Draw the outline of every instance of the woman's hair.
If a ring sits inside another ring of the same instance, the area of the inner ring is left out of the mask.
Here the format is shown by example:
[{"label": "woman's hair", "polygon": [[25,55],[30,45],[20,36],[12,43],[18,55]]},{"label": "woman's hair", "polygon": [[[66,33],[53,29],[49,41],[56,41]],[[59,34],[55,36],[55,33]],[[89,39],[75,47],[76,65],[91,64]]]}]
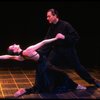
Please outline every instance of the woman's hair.
[{"label": "woman's hair", "polygon": [[[7,50],[7,53],[10,55],[19,55],[19,52],[14,52],[14,50],[12,48],[13,45],[10,45]],[[13,44],[16,45],[18,44]]]},{"label": "woman's hair", "polygon": [[13,50],[9,50],[9,48],[7,52],[9,55],[13,55],[14,54]]},{"label": "woman's hair", "polygon": [[9,55],[19,55],[19,53],[18,52],[14,53],[13,50],[9,50],[9,48],[7,52]]}]

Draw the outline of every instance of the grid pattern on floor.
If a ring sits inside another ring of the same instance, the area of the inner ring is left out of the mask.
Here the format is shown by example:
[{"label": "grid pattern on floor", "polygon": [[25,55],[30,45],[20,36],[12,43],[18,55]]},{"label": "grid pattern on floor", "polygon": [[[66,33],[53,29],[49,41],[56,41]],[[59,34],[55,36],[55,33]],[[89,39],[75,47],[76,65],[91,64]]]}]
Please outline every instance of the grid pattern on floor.
[{"label": "grid pattern on floor", "polygon": [[7,68],[1,67],[0,70],[0,98],[2,98],[13,97],[14,93],[20,88],[28,88],[34,85],[34,70],[23,70],[19,68]]},{"label": "grid pattern on floor", "polygon": [[[0,98],[12,98],[10,99],[14,98],[13,96],[16,91],[20,88],[28,88],[34,85],[35,75],[34,77],[35,73],[35,70],[30,69],[25,70],[18,67],[14,68],[14,67],[12,68],[0,67]],[[70,91],[66,93],[60,94],[33,94],[25,95],[19,98],[20,99],[25,99],[27,98],[32,99],[30,98],[37,99],[46,99],[44,98],[49,99],[51,98],[56,99],[54,98],[59,99],[57,98],[61,99],[65,99],[80,98],[90,98],[95,99],[100,98],[100,89],[94,88],[87,90]],[[76,73],[69,69],[68,71],[67,69],[67,74],[69,74],[69,75],[74,81],[79,83],[85,86],[90,86],[90,84],[89,84],[80,78]],[[90,73],[98,79],[100,79],[100,74],[99,76],[100,70],[96,70],[92,69],[94,70],[90,70]]]}]

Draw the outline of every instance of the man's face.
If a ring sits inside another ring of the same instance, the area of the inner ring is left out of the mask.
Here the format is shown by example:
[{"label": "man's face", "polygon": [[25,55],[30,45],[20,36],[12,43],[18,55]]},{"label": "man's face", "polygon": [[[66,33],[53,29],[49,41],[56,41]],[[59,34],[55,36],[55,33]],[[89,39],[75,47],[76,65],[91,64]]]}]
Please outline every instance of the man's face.
[{"label": "man's face", "polygon": [[54,16],[50,10],[48,13],[47,11],[47,19],[49,23],[54,23],[57,17],[55,14]]}]

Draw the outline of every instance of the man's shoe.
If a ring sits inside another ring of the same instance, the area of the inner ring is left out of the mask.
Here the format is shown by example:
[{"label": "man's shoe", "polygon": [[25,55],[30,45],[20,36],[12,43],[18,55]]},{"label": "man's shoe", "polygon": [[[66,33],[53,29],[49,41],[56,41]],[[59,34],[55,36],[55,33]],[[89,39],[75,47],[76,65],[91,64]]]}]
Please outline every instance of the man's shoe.
[{"label": "man's shoe", "polygon": [[76,89],[79,90],[79,89],[82,90],[86,90],[87,88],[86,87],[79,84],[78,85]]}]

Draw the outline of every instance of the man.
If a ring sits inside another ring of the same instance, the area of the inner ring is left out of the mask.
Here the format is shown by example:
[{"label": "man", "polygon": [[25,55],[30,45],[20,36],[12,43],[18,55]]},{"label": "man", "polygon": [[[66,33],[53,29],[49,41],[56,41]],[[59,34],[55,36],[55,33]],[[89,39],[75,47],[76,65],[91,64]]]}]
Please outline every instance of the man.
[{"label": "man", "polygon": [[60,68],[64,66],[64,68],[68,66],[70,66],[74,68],[75,68],[75,69],[79,76],[89,83],[92,84],[94,84],[96,87],[100,87],[100,84],[95,81],[95,79],[93,79],[83,66],[81,66],[80,62],[75,49],[75,46],[79,39],[79,36],[75,29],[72,26],[72,25],[65,21],[60,19],[58,15],[58,12],[54,9],[49,9],[47,12],[47,19],[50,25],[49,30],[48,28],[48,32],[45,38],[45,39],[54,37],[57,33],[60,33],[64,35],[65,37],[65,39],[63,40],[59,40],[52,43],[48,45],[45,45],[43,48],[39,49],[39,52],[43,53],[43,55],[47,56],[51,64],[56,66],[56,68],[61,69],[63,68]]},{"label": "man", "polygon": [[[27,92],[28,93],[35,93],[35,91],[39,92],[38,87],[41,88],[40,84],[42,83],[42,78],[44,78],[45,83],[48,88],[45,89],[51,89],[51,93],[52,91],[52,86],[50,86],[47,84],[54,82],[54,84],[56,88],[54,88],[54,92],[56,93],[63,90],[63,91],[67,89],[86,89],[86,87],[82,86],[77,84],[73,81],[66,75],[64,73],[61,69],[63,69],[60,67],[66,66],[64,67],[70,66],[74,67],[76,71],[80,76],[81,77],[85,80],[91,84],[95,84],[98,87],[100,87],[100,84],[97,84],[95,81],[89,74],[84,67],[82,67],[79,61],[75,48],[75,46],[79,39],[79,37],[77,33],[73,27],[67,22],[60,20],[58,16],[58,12],[54,9],[51,9],[47,11],[47,19],[50,24],[51,24],[47,34],[45,38],[45,39],[52,38],[58,33],[64,34],[65,38],[64,40],[58,40],[54,42],[49,44],[42,47],[38,50],[37,51],[38,53],[46,56],[50,62],[48,65],[49,67],[45,66],[47,67],[47,69],[42,77],[41,74],[41,70],[44,66],[44,64],[42,63],[37,66],[36,73],[36,75],[35,86],[32,87],[28,89],[21,89],[15,93],[15,97],[18,97],[22,95]],[[44,63],[48,60],[45,59],[45,61],[43,61]],[[44,91],[45,91],[44,86],[42,89]],[[54,64],[57,67],[53,67]],[[59,84],[60,82],[60,86],[57,86]],[[49,72],[50,74],[47,73]],[[43,70],[42,72],[44,72]],[[56,85],[55,83],[56,81]],[[58,67],[60,68],[57,68]],[[57,83],[58,81],[58,84]]]}]

